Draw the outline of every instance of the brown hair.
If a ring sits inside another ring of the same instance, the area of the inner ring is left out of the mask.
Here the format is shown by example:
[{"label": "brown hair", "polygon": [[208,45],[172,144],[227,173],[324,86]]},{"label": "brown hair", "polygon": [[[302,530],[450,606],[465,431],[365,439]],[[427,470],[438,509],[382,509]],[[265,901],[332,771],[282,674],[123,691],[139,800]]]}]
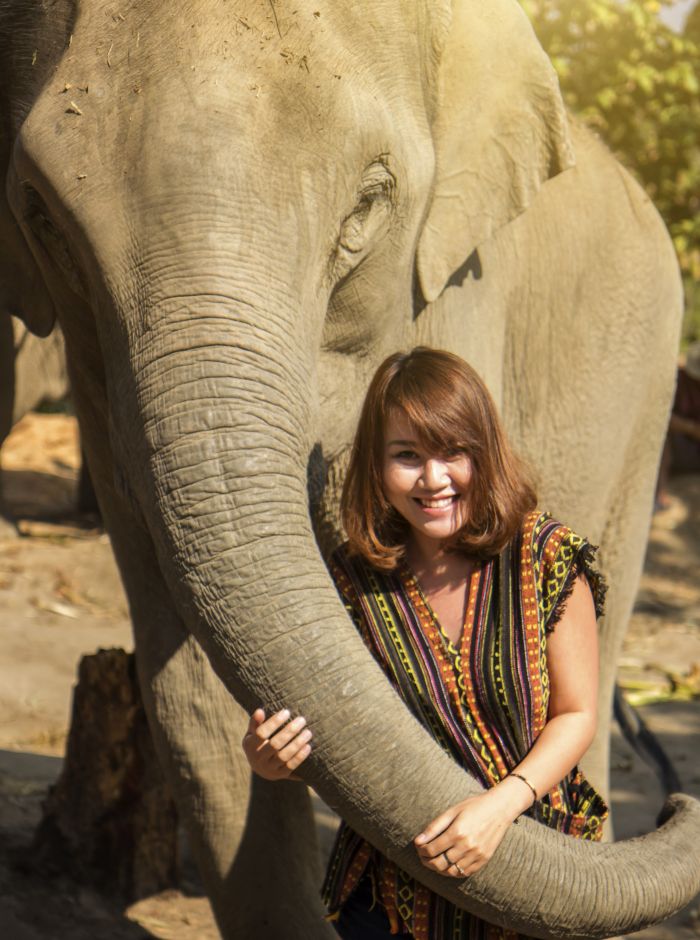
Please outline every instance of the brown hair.
[{"label": "brown hair", "polygon": [[489,391],[474,369],[458,356],[445,351],[416,346],[409,354],[395,353],[384,360],[373,377],[362,408],[341,498],[341,515],[351,549],[379,568],[392,571],[404,552],[408,525],[386,500],[383,487],[385,426],[388,414],[396,408],[405,414],[423,445],[437,454],[462,449],[470,458],[473,473],[466,497],[466,522],[452,540],[452,549],[484,559],[498,554],[516,535],[526,513],[535,507],[536,496],[525,466],[510,448]]}]

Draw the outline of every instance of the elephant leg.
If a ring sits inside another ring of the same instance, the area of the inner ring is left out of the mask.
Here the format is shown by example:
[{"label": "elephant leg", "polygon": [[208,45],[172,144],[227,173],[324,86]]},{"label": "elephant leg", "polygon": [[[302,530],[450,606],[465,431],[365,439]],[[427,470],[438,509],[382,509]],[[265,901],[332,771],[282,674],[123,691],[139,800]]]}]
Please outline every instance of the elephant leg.
[{"label": "elephant leg", "polygon": [[[601,664],[619,662],[626,631],[633,609],[646,552],[658,461],[654,452],[648,454],[645,459],[640,458],[637,435],[633,434],[610,490],[610,501],[605,516],[605,526],[600,540],[601,556],[610,588],[606,600],[605,628],[599,636]],[[612,715],[616,673],[611,669],[601,668],[598,713],[606,718],[599,723],[604,732],[597,735],[583,762],[587,776],[602,792],[606,792],[609,775],[610,742],[608,716]],[[641,409],[642,421],[654,411],[652,403],[649,409]],[[612,826],[608,825],[605,837],[612,838]]]},{"label": "elephant leg", "polygon": [[253,781],[240,744],[249,718],[221,683],[195,639],[186,631],[174,610],[155,559],[150,540],[144,531],[122,525],[108,526],[129,597],[134,624],[137,663],[144,701],[157,748],[189,836],[222,936],[227,940],[242,940],[254,936],[266,940],[318,940],[335,935],[324,921],[319,892],[321,877],[311,803],[307,788],[302,783]]}]

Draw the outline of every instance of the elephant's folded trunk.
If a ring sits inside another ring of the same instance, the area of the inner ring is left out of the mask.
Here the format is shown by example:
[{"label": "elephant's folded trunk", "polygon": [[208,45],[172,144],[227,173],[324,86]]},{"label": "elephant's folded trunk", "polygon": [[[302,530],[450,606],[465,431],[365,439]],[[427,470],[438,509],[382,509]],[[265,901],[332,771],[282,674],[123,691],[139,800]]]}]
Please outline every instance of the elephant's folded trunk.
[{"label": "elephant's folded trunk", "polygon": [[[448,757],[408,713],[365,648],[342,607],[316,547],[308,515],[306,478],[314,395],[312,370],[292,338],[280,328],[231,327],[231,318],[210,318],[146,335],[133,356],[120,435],[127,443],[135,491],[158,551],[160,564],[185,622],[198,639],[224,683],[244,706],[286,707],[305,715],[314,732],[315,752],[303,766],[304,778],[360,833],[432,889],[483,918],[534,937],[606,937],[638,929],[681,908],[700,888],[700,805],[689,800],[676,800],[677,812],[657,833],[620,845],[588,845],[527,820],[511,828],[494,858],[479,874],[460,883],[425,871],[411,841],[429,820],[478,789],[477,784]],[[266,324],[284,323],[283,318],[267,317]]]}]

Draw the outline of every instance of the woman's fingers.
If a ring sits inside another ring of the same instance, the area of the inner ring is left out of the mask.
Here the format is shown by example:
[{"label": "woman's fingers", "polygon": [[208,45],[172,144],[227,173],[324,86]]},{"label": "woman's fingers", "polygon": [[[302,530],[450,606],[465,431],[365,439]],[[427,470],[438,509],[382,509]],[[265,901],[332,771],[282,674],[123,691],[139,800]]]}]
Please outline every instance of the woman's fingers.
[{"label": "woman's fingers", "polygon": [[[268,740],[284,726],[289,721],[290,713],[288,709],[283,709],[257,725],[253,732],[258,739],[262,742]],[[257,710],[262,712],[262,709]]]},{"label": "woman's fingers", "polygon": [[429,855],[436,855],[441,849],[432,852],[432,844],[442,833],[443,835],[455,818],[455,809],[451,808],[430,822],[418,836],[414,839],[414,843],[420,854]]},{"label": "woman's fingers", "polygon": [[452,825],[456,814],[451,811],[447,811],[432,821],[414,841],[418,854],[423,858],[428,859],[437,857],[455,843],[455,833]]},{"label": "woman's fingers", "polygon": [[305,744],[292,758],[287,761],[286,766],[289,771],[292,772],[311,754],[312,749],[310,744]]},{"label": "woman's fingers", "polygon": [[[490,856],[484,851],[484,847],[470,834],[462,832],[463,828],[448,814],[444,814],[431,823],[421,835],[430,839],[426,842],[420,842],[420,836],[414,841],[422,864],[434,871],[457,878],[461,878],[473,873],[483,866]],[[443,827],[440,832],[439,826]]]},{"label": "woman's fingers", "polygon": [[418,854],[426,858],[431,858],[439,856],[446,850],[455,844],[455,834],[448,830],[427,843],[417,848]]},{"label": "woman's fingers", "polygon": [[279,754],[293,741],[299,736],[300,732],[305,728],[306,722],[303,716],[299,716],[285,725],[268,739],[268,744]]},{"label": "woman's fingers", "polygon": [[463,840],[458,843],[452,843],[438,854],[434,856],[420,856],[421,863],[427,868],[442,874],[457,878],[462,878],[473,874],[484,866],[489,860],[492,854],[477,846],[467,846]]},{"label": "woman's fingers", "polygon": [[451,850],[447,850],[432,858],[421,857],[421,862],[425,867],[444,875],[457,878],[464,878],[476,871],[485,864],[485,859],[474,858],[479,854],[471,852],[460,855],[460,851],[454,845]]},{"label": "woman's fingers", "polygon": [[295,757],[302,748],[306,746],[311,739],[312,735],[311,730],[300,725],[300,732],[290,731],[291,738],[285,735],[285,745],[278,749],[277,740],[280,737],[281,733],[275,736],[271,743],[276,752],[277,759],[288,766],[290,761]]},{"label": "woman's fingers", "polygon": [[310,741],[312,736],[310,729],[306,728],[306,720],[302,715],[290,721],[290,713],[288,709],[284,709],[265,719],[264,709],[258,708],[251,716],[247,732],[243,740],[243,747],[253,770],[269,779],[282,779],[289,776],[309,755],[311,751]]},{"label": "woman's fingers", "polygon": [[423,866],[431,870],[444,875],[456,875],[458,871],[454,867],[454,860],[450,854],[441,853],[433,858],[423,857],[420,859]]},{"label": "woman's fingers", "polygon": [[265,713],[262,708],[258,708],[251,714],[246,734],[246,736],[254,734],[257,729],[265,720]]}]

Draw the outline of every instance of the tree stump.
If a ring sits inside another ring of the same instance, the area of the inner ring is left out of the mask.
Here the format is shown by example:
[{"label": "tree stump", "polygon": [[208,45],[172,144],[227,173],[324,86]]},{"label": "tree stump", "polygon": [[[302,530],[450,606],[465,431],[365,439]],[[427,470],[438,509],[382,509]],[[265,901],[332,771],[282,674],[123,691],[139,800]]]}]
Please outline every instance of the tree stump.
[{"label": "tree stump", "polygon": [[34,863],[43,871],[61,873],[130,902],[178,884],[177,819],[175,807],[157,759],[141,698],[133,654],[112,648],[81,659],[74,693],[71,724],[64,767],[56,784],[50,788],[32,850]]}]

